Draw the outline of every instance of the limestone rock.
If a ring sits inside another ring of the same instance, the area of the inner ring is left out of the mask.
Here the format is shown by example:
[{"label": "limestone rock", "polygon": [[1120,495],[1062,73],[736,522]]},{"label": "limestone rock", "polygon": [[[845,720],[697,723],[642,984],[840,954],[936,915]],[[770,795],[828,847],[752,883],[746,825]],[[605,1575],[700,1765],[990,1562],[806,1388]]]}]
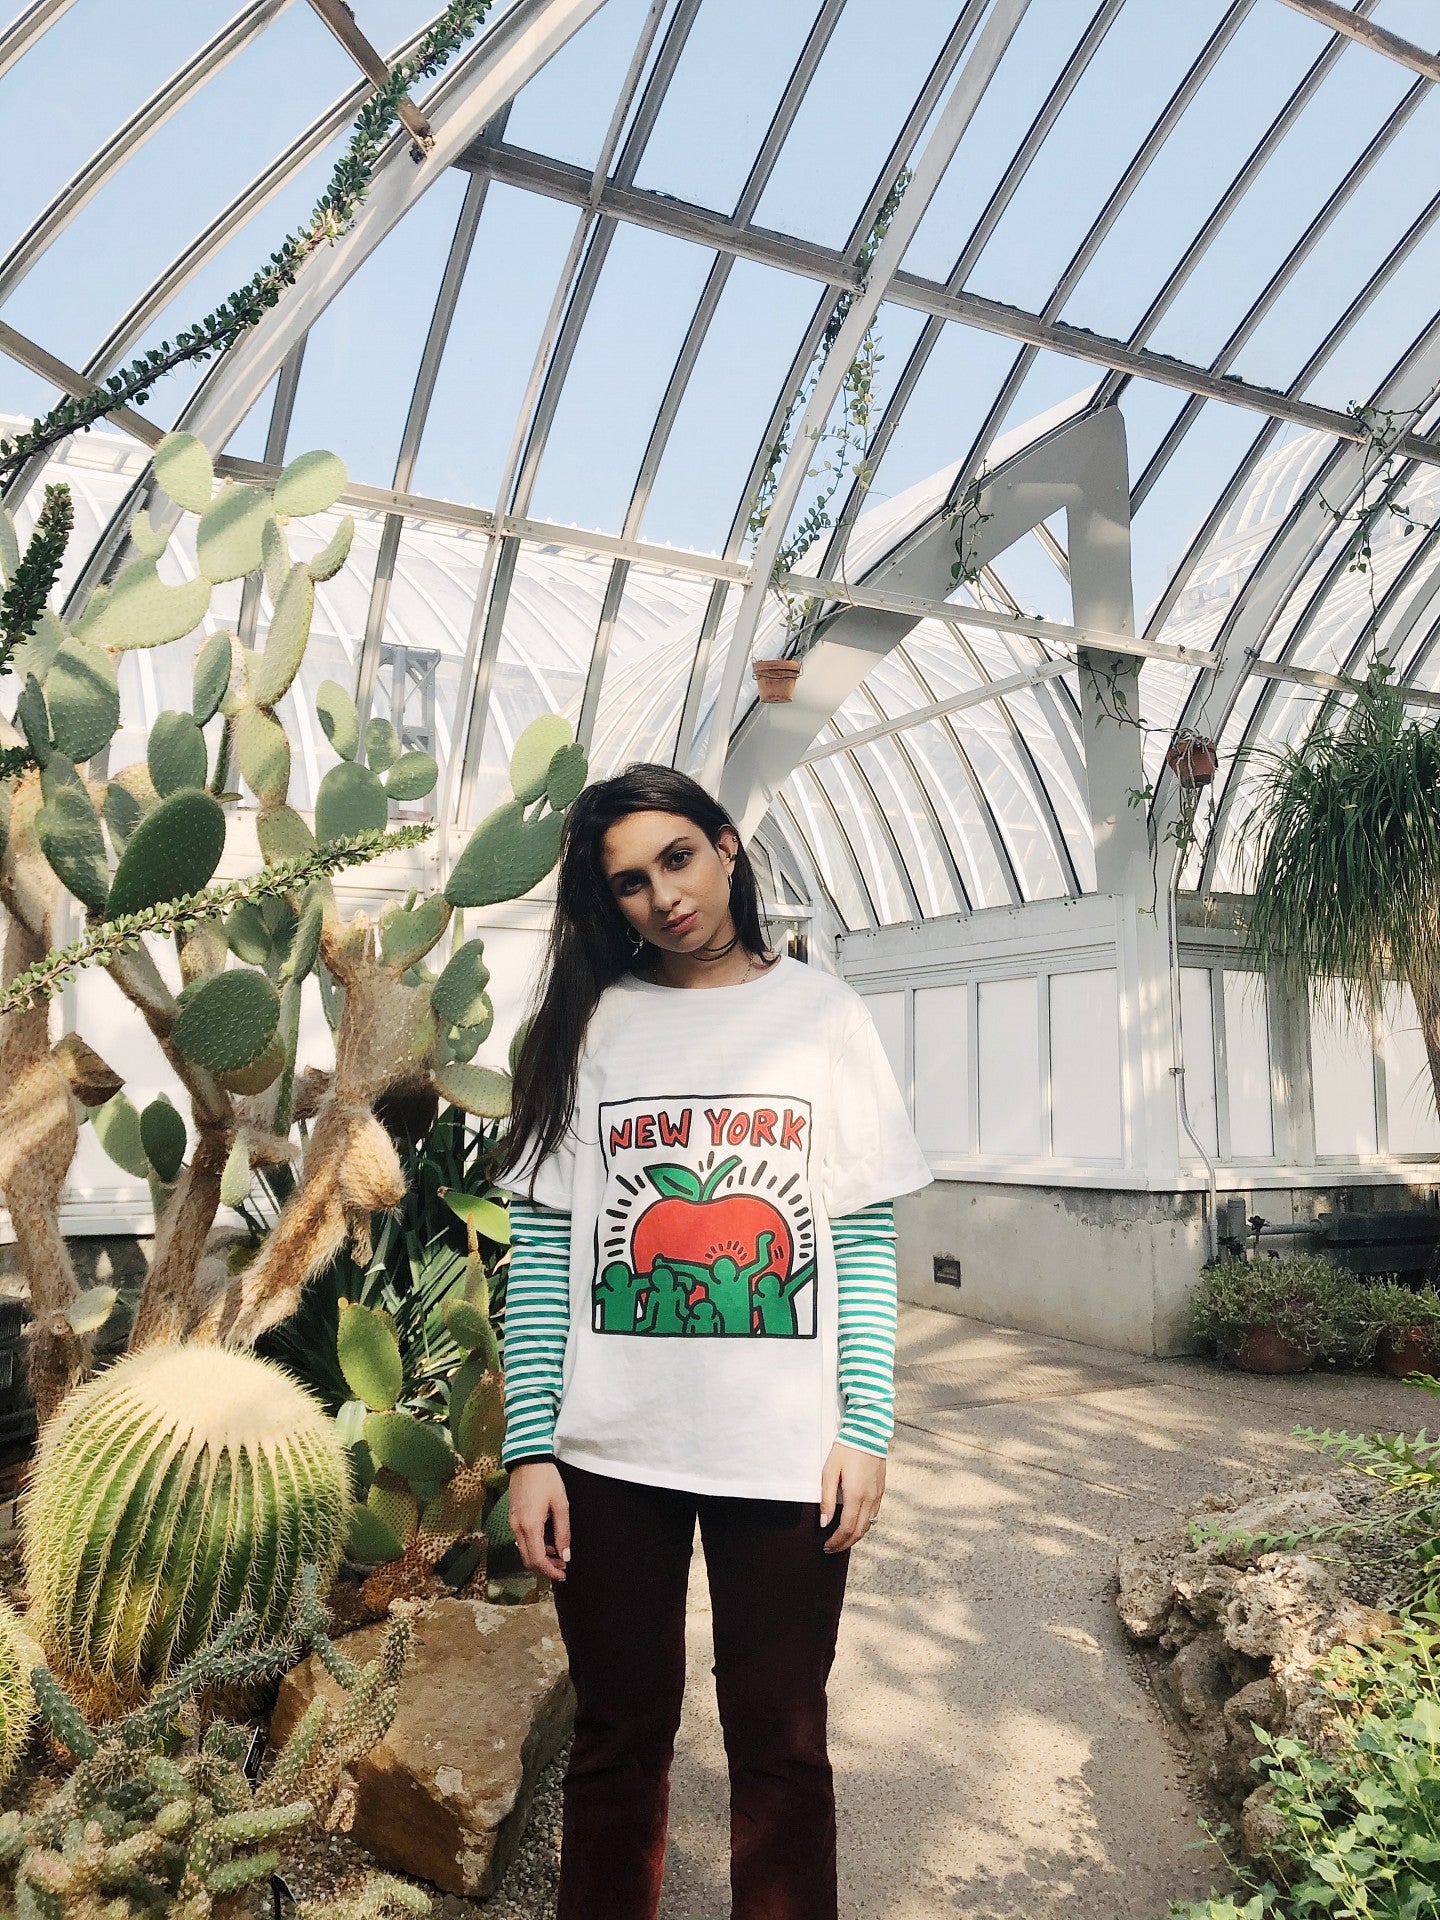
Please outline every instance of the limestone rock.
[{"label": "limestone rock", "polygon": [[1218,1628],[1200,1634],[1177,1654],[1170,1671],[1178,1703],[1188,1719],[1198,1727],[1214,1716],[1233,1690],[1224,1659],[1224,1640]]},{"label": "limestone rock", "polygon": [[[573,1722],[574,1698],[552,1603],[500,1608],[475,1599],[445,1597],[408,1608],[415,1632],[394,1721],[384,1741],[354,1767],[354,1794],[342,1797],[344,1824],[384,1867],[427,1881],[441,1890],[473,1898],[488,1895],[502,1877],[519,1843],[537,1777],[566,1740]],[[338,1691],[314,1655],[285,1677],[271,1727],[272,1746],[283,1742],[318,1690],[337,1698]],[[377,1624],[345,1636],[343,1651],[360,1664],[378,1653],[385,1628]]]},{"label": "limestone rock", "polygon": [[[1275,1538],[1306,1534],[1313,1529],[1342,1524],[1348,1517],[1330,1485],[1322,1484],[1289,1488],[1254,1497],[1215,1517],[1213,1524],[1222,1525],[1226,1532],[1244,1536],[1269,1536]],[[1254,1562],[1257,1549],[1238,1544],[1221,1550],[1219,1556],[1232,1567],[1243,1567]]]},{"label": "limestone rock", "polygon": [[1119,1583],[1117,1604],[1122,1622],[1131,1636],[1141,1641],[1157,1639],[1164,1628],[1172,1603],[1172,1572],[1177,1560],[1189,1551],[1189,1537],[1185,1527],[1176,1527],[1154,1538],[1139,1539],[1119,1551],[1117,1568]]}]

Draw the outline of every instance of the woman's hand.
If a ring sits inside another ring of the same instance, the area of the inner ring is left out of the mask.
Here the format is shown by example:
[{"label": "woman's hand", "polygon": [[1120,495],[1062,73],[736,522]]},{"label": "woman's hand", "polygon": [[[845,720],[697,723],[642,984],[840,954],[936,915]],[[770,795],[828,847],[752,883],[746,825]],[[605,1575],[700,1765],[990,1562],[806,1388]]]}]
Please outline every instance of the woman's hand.
[{"label": "woman's hand", "polygon": [[839,1523],[823,1547],[826,1553],[846,1551],[866,1535],[878,1514],[885,1488],[886,1463],[883,1458],[837,1441],[833,1446],[823,1470],[819,1517],[822,1527],[829,1525],[832,1514],[839,1514]]},{"label": "woman's hand", "polygon": [[[527,1570],[560,1582],[566,1578],[565,1565],[570,1560],[570,1529],[568,1501],[562,1477],[552,1461],[522,1462],[511,1469],[509,1483],[511,1528]],[[553,1523],[553,1546],[545,1539],[548,1523]]]}]

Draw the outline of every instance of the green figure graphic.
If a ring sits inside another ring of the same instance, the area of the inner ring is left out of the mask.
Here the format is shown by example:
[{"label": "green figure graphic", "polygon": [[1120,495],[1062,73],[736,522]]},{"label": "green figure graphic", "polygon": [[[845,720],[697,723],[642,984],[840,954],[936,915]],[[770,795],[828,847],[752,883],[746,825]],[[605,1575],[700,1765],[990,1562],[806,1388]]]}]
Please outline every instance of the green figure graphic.
[{"label": "green figure graphic", "polygon": [[594,1297],[600,1309],[600,1332],[631,1333],[637,1331],[636,1319],[637,1299],[649,1282],[622,1262],[615,1261],[607,1264],[594,1285]]},{"label": "green figure graphic", "polygon": [[756,1257],[744,1267],[739,1267],[732,1257],[723,1254],[716,1260],[707,1283],[708,1291],[720,1314],[723,1332],[732,1335],[749,1335],[752,1325],[751,1282],[770,1265],[775,1233],[767,1231],[758,1236]]},{"label": "green figure graphic", "polygon": [[794,1298],[814,1273],[815,1264],[813,1260],[786,1277],[771,1273],[762,1273],[756,1281],[754,1291],[755,1306],[759,1317],[759,1332],[761,1336],[794,1337],[799,1333]]},{"label": "green figure graphic", "polygon": [[714,1302],[707,1297],[703,1297],[691,1305],[684,1329],[687,1334],[719,1334],[723,1332],[723,1325],[720,1314]]},{"label": "green figure graphic", "polygon": [[672,1264],[657,1260],[649,1277],[650,1292],[642,1317],[639,1331],[663,1335],[678,1334],[685,1331],[688,1317],[688,1294],[694,1282],[684,1279]]}]

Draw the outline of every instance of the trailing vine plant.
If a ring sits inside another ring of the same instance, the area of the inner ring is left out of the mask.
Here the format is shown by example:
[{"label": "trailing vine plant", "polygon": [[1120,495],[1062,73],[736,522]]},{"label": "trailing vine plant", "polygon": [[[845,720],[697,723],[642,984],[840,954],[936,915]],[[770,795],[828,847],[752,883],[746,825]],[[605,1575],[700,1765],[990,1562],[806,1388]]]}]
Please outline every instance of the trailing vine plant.
[{"label": "trailing vine plant", "polygon": [[[816,437],[815,462],[806,477],[822,481],[817,495],[777,550],[769,582],[784,608],[787,635],[794,643],[818,610],[817,597],[794,592],[784,581],[833,523],[831,509],[847,476],[865,491],[874,475],[866,459],[874,415],[876,374],[884,358],[873,324],[867,331],[841,385],[839,419]],[[902,171],[880,208],[856,259],[857,286],[838,295],[808,368],[789,405],[776,440],[769,448],[745,534],[752,550],[757,546],[774,504],[779,475],[797,429],[857,297],[864,290],[871,267],[912,177],[908,169]]]},{"label": "trailing vine plant", "polygon": [[[144,405],[157,381],[184,364],[204,362],[229,349],[275,305],[309,256],[348,233],[369,190],[380,155],[399,118],[398,103],[411,87],[436,75],[478,30],[494,0],[450,0],[407,60],[399,63],[358,113],[349,142],[307,222],[284,239],[265,266],[198,323],[145,352],[82,397],[68,397],[12,440],[0,438],[0,488],[13,479],[26,463],[121,408]],[[416,144],[411,150],[419,160],[422,151]]]}]

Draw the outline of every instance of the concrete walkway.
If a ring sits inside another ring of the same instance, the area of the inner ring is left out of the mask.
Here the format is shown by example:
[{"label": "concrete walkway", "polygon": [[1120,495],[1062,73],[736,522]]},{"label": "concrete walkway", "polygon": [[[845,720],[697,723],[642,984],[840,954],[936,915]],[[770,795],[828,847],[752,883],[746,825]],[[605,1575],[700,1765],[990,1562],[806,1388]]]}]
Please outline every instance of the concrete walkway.
[{"label": "concrete walkway", "polygon": [[[897,1434],[883,1522],[855,1556],[830,1700],[840,1819],[842,1914],[865,1920],[1163,1920],[1170,1899],[1198,1896],[1223,1878],[1223,1862],[1203,1841],[1183,1756],[1136,1673],[1111,1601],[1116,1546],[1186,1514],[1201,1495],[1252,1469],[1313,1471],[1316,1455],[1290,1436],[1293,1425],[1376,1430],[1434,1425],[1434,1403],[1384,1379],[1345,1375],[1256,1380],[1191,1360],[1146,1361],[909,1307],[902,1315]],[[725,1763],[714,1708],[703,1570],[698,1568],[692,1599],[690,1682],[675,1779],[663,1920],[724,1920],[727,1915]]]}]

